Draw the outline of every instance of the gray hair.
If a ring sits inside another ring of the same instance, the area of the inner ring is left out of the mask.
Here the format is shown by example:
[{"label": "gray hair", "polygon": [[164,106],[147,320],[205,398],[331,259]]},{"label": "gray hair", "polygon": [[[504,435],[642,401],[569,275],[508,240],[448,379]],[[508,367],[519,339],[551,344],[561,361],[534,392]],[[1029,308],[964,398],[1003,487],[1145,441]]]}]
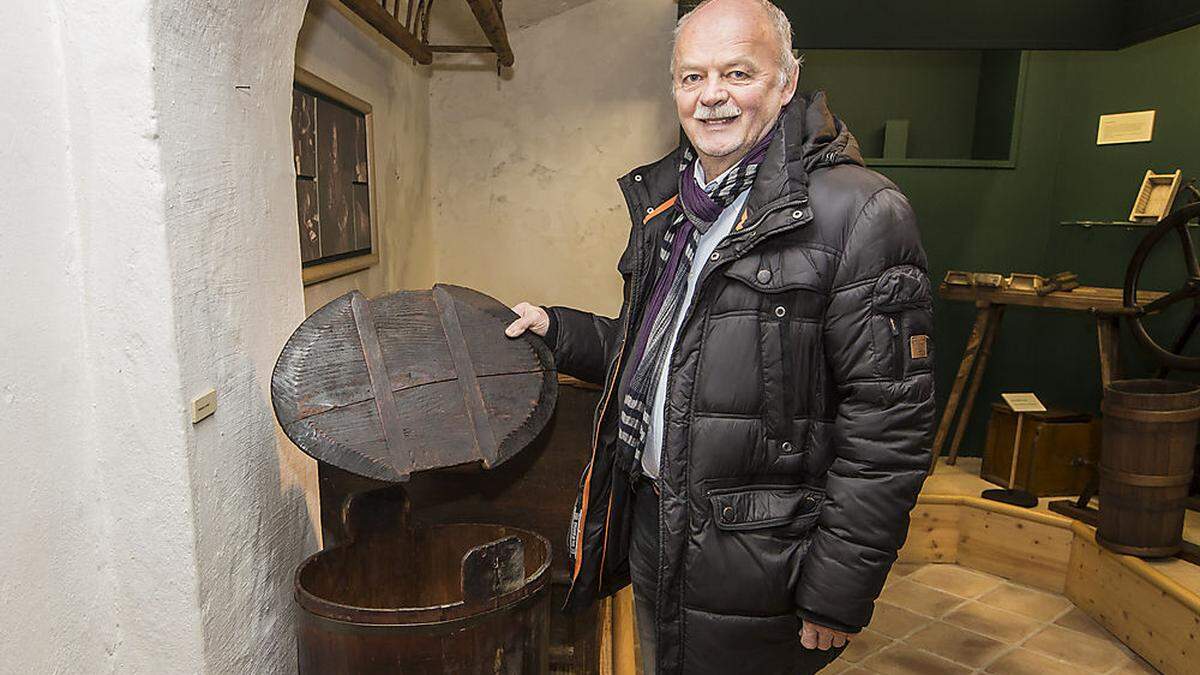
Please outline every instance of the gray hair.
[{"label": "gray hair", "polygon": [[[789,83],[792,70],[796,65],[803,66],[803,57],[798,58],[793,55],[792,45],[793,31],[790,21],[784,12],[769,0],[750,0],[758,5],[767,15],[778,42],[777,63],[779,67],[779,85],[783,86]],[[675,50],[679,36],[685,26],[697,11],[715,0],[704,0],[679,19],[673,31],[670,73],[673,81],[677,64]]]}]

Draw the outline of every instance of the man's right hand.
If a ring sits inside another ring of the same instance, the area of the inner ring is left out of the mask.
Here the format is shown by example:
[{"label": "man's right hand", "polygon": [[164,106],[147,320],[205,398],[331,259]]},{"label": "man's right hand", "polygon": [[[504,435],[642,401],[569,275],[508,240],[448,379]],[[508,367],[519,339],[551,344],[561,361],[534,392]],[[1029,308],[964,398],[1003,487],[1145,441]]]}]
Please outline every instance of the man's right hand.
[{"label": "man's right hand", "polygon": [[550,326],[550,317],[541,307],[527,302],[522,302],[511,308],[519,317],[508,326],[505,330],[506,335],[511,338],[519,337],[527,329],[544,338]]}]

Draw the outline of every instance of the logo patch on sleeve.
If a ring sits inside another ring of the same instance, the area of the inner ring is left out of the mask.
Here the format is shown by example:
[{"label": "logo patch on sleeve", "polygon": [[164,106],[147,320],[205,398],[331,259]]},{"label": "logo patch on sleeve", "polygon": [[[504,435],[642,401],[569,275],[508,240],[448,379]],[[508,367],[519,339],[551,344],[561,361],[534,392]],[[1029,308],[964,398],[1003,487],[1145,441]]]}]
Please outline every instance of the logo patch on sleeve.
[{"label": "logo patch on sleeve", "polygon": [[910,337],[910,354],[912,359],[926,358],[928,355],[928,335],[914,335]]}]

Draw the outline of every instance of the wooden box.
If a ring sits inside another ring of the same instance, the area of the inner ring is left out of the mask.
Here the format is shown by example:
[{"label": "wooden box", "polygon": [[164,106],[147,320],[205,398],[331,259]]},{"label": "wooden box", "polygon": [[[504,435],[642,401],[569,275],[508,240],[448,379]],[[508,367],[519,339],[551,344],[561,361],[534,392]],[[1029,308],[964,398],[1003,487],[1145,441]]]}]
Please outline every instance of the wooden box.
[{"label": "wooden box", "polygon": [[[1042,413],[1026,413],[1022,426],[1017,468],[1014,487],[1025,490],[1038,497],[1076,495],[1082,491],[1096,469],[1100,451],[1100,421],[1088,414],[1051,409]],[[1008,486],[1018,416],[1004,403],[993,403],[980,477],[1002,487]]]}]

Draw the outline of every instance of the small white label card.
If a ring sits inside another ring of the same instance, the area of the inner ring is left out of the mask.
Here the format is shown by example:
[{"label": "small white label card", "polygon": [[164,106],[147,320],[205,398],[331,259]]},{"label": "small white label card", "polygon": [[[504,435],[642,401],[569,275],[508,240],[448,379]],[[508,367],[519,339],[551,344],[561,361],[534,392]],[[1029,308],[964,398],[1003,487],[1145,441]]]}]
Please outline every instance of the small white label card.
[{"label": "small white label card", "polygon": [[1097,145],[1143,142],[1152,141],[1156,110],[1143,111],[1101,115],[1099,119],[1097,138]]},{"label": "small white label card", "polygon": [[1034,393],[1002,393],[1001,397],[1009,406],[1013,411],[1018,413],[1035,412],[1044,412],[1047,410]]}]

